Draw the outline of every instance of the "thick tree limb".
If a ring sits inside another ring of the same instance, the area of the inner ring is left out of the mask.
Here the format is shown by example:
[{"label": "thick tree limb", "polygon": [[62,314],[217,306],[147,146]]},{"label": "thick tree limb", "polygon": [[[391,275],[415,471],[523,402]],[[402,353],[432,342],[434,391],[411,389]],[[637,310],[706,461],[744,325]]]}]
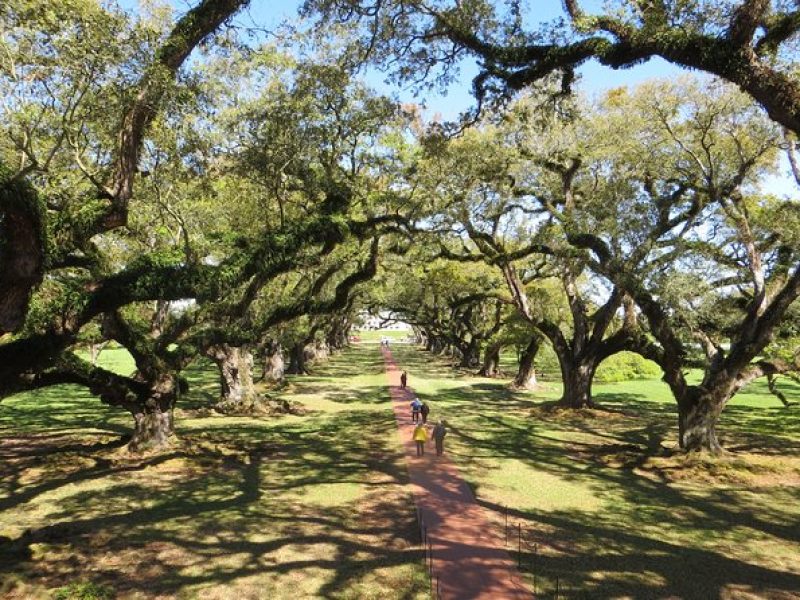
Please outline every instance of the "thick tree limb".
[{"label": "thick tree limb", "polygon": [[106,230],[124,225],[127,220],[127,205],[133,193],[133,183],[138,167],[141,149],[145,133],[155,117],[168,82],[173,81],[178,71],[195,47],[250,0],[203,0],[180,18],[158,51],[155,62],[141,80],[136,97],[123,116],[118,138],[117,154],[112,182],[108,187],[113,195],[111,205],[102,222],[102,227]]}]

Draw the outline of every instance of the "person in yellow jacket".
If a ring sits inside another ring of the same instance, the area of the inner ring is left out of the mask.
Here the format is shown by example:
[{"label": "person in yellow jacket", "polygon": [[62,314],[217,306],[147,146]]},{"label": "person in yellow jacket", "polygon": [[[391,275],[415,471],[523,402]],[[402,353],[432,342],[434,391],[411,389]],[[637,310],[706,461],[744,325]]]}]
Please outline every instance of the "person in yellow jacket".
[{"label": "person in yellow jacket", "polygon": [[412,438],[416,443],[417,456],[421,456],[424,455],[424,445],[428,438],[428,433],[426,428],[424,424],[418,423],[414,429]]}]

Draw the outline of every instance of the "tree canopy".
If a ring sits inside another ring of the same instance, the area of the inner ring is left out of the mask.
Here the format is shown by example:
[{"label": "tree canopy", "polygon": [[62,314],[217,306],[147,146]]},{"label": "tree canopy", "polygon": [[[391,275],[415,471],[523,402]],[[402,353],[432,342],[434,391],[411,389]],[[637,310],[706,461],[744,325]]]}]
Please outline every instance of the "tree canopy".
[{"label": "tree canopy", "polygon": [[[563,19],[531,32],[519,4],[333,0],[305,4],[323,27],[338,21],[358,27],[293,31],[270,38],[247,39],[234,24],[243,0],[201,0],[180,15],[163,5],[138,16],[97,0],[75,0],[51,4],[14,0],[0,7],[2,120],[0,150],[0,395],[68,382],[83,385],[104,402],[131,412],[135,425],[130,448],[160,447],[174,436],[172,410],[186,388],[182,373],[192,361],[208,357],[220,371],[219,411],[262,411],[252,387],[256,359],[266,380],[307,371],[306,358],[346,344],[351,326],[365,310],[389,310],[413,325],[429,350],[453,353],[461,367],[497,374],[502,347],[514,347],[519,356],[518,388],[535,386],[535,356],[546,345],[556,357],[566,407],[593,406],[592,382],[600,364],[625,350],[656,362],[677,403],[681,447],[719,451],[715,425],[726,404],[742,387],[762,376],[785,404],[775,378],[796,375],[800,366],[796,319],[800,280],[800,210],[796,201],[768,194],[764,185],[786,159],[800,183],[795,155],[800,115],[794,48],[800,17],[795,6],[783,2],[671,3],[617,2],[592,15],[570,0]],[[371,90],[361,75],[370,64],[389,68],[399,81],[430,85],[455,81],[459,59],[469,54],[479,59],[474,119],[452,128],[425,121],[418,108]],[[655,56],[715,76],[651,82],[586,99],[574,79],[575,68],[590,57],[617,69]],[[127,376],[101,369],[81,351],[87,340],[113,340],[131,352],[137,371]],[[689,368],[702,369],[701,382],[686,377]]]}]

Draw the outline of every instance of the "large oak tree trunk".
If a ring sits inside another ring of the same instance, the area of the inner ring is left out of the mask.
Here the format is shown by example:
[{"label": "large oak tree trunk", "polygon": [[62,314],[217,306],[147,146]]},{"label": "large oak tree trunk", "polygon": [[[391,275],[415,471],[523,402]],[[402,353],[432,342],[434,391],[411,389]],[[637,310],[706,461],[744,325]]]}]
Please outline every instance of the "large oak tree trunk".
[{"label": "large oak tree trunk", "polygon": [[483,364],[479,374],[486,377],[495,377],[499,375],[500,354],[501,346],[496,344],[492,344],[486,347]]},{"label": "large oak tree trunk", "polygon": [[697,386],[689,386],[683,395],[678,400],[679,422],[679,443],[681,448],[687,451],[708,451],[716,454],[721,452],[722,448],[716,436],[716,426],[727,398],[725,393],[713,390],[705,391]]},{"label": "large oak tree trunk", "polygon": [[460,350],[460,356],[459,367],[468,368],[472,368],[480,364],[480,346],[477,340],[472,339],[463,349]]},{"label": "large oak tree trunk", "polygon": [[330,348],[326,341],[318,341],[313,344],[311,350],[311,354],[314,361],[321,360],[326,360],[330,355]]},{"label": "large oak tree trunk", "polygon": [[158,402],[154,402],[155,406],[142,406],[140,410],[133,413],[135,424],[133,436],[128,447],[130,451],[135,452],[164,449],[169,447],[174,437],[174,420],[172,407],[164,407]]},{"label": "large oak tree trunk", "polygon": [[290,359],[289,366],[287,370],[289,374],[301,375],[309,373],[306,362],[306,356],[305,343],[300,342],[293,345],[290,351]]},{"label": "large oak tree trunk", "polygon": [[140,402],[134,404],[131,410],[135,422],[133,435],[128,446],[130,452],[159,451],[170,447],[175,437],[174,424],[174,407],[179,389],[178,377],[172,376],[165,376],[153,387],[150,397]]},{"label": "large oak tree trunk", "polygon": [[331,351],[339,350],[347,346],[350,327],[350,322],[346,319],[337,319],[334,323],[332,328],[326,338],[327,345]]},{"label": "large oak tree trunk", "polygon": [[279,344],[274,344],[266,349],[264,362],[262,379],[271,383],[279,383],[284,379],[285,371],[285,363],[282,350]]},{"label": "large oak tree trunk", "polygon": [[535,358],[538,353],[541,341],[538,337],[534,337],[520,355],[518,371],[512,383],[513,388],[531,390],[537,388],[538,384],[535,367]]},{"label": "large oak tree trunk", "polygon": [[208,353],[219,369],[220,377],[220,398],[214,408],[222,412],[237,412],[248,413],[260,408],[260,398],[255,390],[252,373],[253,369],[253,357],[248,347],[244,346],[240,347],[221,344],[211,348]]},{"label": "large oak tree trunk", "polygon": [[0,252],[0,334],[19,329],[25,320],[32,291],[42,281],[45,259],[45,229],[43,221],[43,210],[32,188],[24,181],[11,179],[4,165],[0,164]]},{"label": "large oak tree trunk", "polygon": [[590,359],[585,359],[579,362],[566,357],[559,356],[559,360],[564,388],[560,404],[567,407],[577,409],[593,406],[591,389],[596,368],[597,362]]}]

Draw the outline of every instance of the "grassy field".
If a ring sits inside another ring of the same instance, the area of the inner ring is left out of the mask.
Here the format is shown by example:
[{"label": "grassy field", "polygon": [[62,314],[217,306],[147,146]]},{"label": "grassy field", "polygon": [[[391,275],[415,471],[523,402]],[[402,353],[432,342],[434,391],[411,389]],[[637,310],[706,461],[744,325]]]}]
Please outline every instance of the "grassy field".
[{"label": "grassy field", "polygon": [[[377,344],[365,343],[315,368],[313,375],[292,380],[284,395],[304,408],[302,414],[257,419],[209,416],[207,406],[217,396],[217,374],[209,364],[200,364],[187,373],[193,389],[176,414],[180,444],[169,454],[134,459],[124,453],[119,435],[130,430],[130,416],[102,405],[77,388],[61,387],[17,396],[0,402],[0,597],[8,598],[76,597],[90,589],[94,598],[276,598],[426,598],[424,575],[416,542],[413,504],[408,493]],[[539,393],[515,394],[504,388],[505,381],[479,378],[453,370],[446,362],[403,343],[391,347],[417,393],[432,406],[431,419],[446,418],[451,428],[446,447],[502,532],[508,511],[512,552],[521,531],[523,568],[542,598],[553,597],[557,581],[561,598],[799,598],[800,582],[800,408],[784,408],[758,384],[737,397],[726,410],[719,430],[729,454],[715,459],[675,455],[675,413],[667,388],[655,380],[596,385],[596,398],[604,409],[573,413],[552,408],[560,389],[551,379]],[[112,350],[100,355],[104,365],[126,374],[133,366],[125,352]],[[797,398],[800,388],[786,390]]]},{"label": "grassy field", "polygon": [[[407,474],[399,455],[394,423],[384,383],[383,363],[374,345],[338,356],[309,376],[290,382],[285,398],[301,403],[305,414],[257,419],[209,416],[206,408],[218,391],[215,370],[205,363],[188,372],[193,390],[176,414],[180,444],[169,454],[134,459],[125,453],[119,435],[130,430],[131,416],[104,406],[78,388],[63,386],[5,399],[0,406],[0,598],[150,598],[257,599],[338,598],[344,599],[425,598],[426,581],[416,541],[414,506],[405,487]],[[100,356],[105,366],[124,373],[133,367],[123,350],[108,350]]]},{"label": "grassy field", "polygon": [[[721,440],[729,452],[720,458],[688,457],[675,453],[677,432],[674,406],[667,387],[656,379],[595,386],[595,396],[604,409],[573,412],[554,409],[552,401],[560,396],[559,385],[548,379],[542,391],[518,395],[507,390],[502,381],[465,376],[441,360],[407,346],[392,348],[399,365],[409,370],[409,384],[432,406],[431,418],[445,417],[451,427],[447,451],[459,464],[481,503],[492,511],[498,530],[504,530],[506,509],[511,530],[509,546],[516,556],[521,531],[524,569],[542,597],[553,597],[557,580],[561,598],[676,598],[693,599],[740,598],[800,598],[800,407],[785,408],[760,384],[750,387],[727,406],[720,427]],[[796,386],[786,390],[797,399],[800,391]]]}]

